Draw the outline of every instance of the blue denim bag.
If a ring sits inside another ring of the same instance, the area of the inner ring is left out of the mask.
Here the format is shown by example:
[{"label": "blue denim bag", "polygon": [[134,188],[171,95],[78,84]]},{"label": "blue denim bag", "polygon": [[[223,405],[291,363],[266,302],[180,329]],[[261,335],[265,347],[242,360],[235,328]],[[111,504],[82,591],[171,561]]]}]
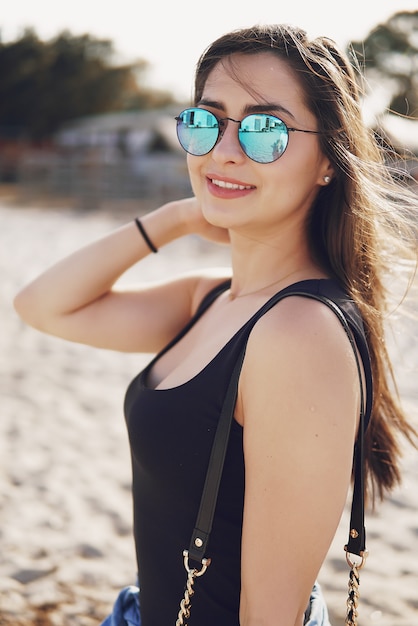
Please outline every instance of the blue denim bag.
[{"label": "blue denim bag", "polygon": [[102,623],[101,626],[141,626],[141,620],[139,606],[139,587],[131,585],[126,587],[121,590],[114,604],[112,612]]},{"label": "blue denim bag", "polygon": [[328,612],[326,603],[322,593],[321,586],[316,582],[311,593],[309,604],[305,616],[304,626],[331,626],[329,620]]}]

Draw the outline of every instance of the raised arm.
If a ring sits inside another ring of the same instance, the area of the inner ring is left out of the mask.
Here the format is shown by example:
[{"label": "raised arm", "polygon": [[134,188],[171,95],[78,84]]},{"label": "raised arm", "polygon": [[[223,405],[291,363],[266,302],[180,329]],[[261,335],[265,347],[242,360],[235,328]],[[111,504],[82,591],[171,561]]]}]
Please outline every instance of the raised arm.
[{"label": "raised arm", "polygon": [[334,535],[343,510],[350,481],[352,459],[359,407],[359,383],[354,357],[346,335],[333,313],[320,303],[301,298],[291,297],[279,304],[257,324],[250,339],[241,379],[238,415],[244,426],[244,443],[246,482],[242,548],[241,626],[301,626],[311,590]]},{"label": "raised arm", "polygon": [[[51,267],[18,293],[14,302],[15,308],[24,321],[42,331],[65,339],[98,347],[123,351],[156,352],[189,320],[198,300],[213,281],[194,275],[186,276],[173,281],[141,286],[132,290],[115,289],[115,284],[122,274],[150,253],[150,249],[133,221],[106,236],[80,249]],[[210,225],[204,220],[197,202],[193,197],[185,200],[170,202],[140,219],[154,245],[158,248],[184,235],[195,233],[216,241],[227,241],[227,233]]]}]

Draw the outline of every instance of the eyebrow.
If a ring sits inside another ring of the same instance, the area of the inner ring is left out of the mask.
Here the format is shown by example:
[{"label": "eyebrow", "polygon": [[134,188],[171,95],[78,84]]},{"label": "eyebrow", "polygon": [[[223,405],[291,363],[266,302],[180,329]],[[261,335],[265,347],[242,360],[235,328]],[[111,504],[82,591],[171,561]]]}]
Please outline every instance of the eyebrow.
[{"label": "eyebrow", "polygon": [[[244,107],[244,115],[254,114],[259,113],[284,113],[289,116],[296,121],[295,116],[287,109],[283,106],[277,103],[266,103],[264,104],[259,104],[249,105],[249,104]],[[225,105],[220,102],[206,99],[202,98],[198,103],[198,106],[206,106],[217,109],[221,110],[225,110]]]}]

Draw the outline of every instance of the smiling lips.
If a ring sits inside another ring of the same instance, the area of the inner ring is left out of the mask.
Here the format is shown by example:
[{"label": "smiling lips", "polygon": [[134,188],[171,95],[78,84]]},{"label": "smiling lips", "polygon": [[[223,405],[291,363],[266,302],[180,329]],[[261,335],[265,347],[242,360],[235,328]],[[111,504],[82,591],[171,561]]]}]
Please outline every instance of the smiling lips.
[{"label": "smiling lips", "polygon": [[215,187],[219,189],[225,190],[236,191],[248,191],[256,188],[251,185],[245,185],[237,183],[233,183],[228,181],[212,178],[208,178],[209,182]]}]

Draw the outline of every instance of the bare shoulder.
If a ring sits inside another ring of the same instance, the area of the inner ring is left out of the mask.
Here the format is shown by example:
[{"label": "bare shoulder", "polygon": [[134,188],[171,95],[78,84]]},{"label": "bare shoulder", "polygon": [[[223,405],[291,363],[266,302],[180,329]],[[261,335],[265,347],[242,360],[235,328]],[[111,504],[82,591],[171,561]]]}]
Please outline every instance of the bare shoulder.
[{"label": "bare shoulder", "polygon": [[291,404],[296,414],[302,415],[307,411],[312,411],[312,407],[322,407],[326,404],[337,409],[339,404],[344,403],[349,413],[355,416],[358,399],[358,374],[352,348],[344,329],[334,312],[326,305],[313,299],[296,296],[291,296],[281,301],[260,319],[255,326],[249,338],[242,376],[242,397],[249,409],[246,413],[258,413],[261,393],[273,403],[278,402]]},{"label": "bare shoulder", "polygon": [[[262,317],[255,326],[249,341],[249,350],[257,352],[261,350],[272,358],[279,357],[285,350],[287,359],[294,353],[299,356],[304,355],[308,356],[310,352],[316,352],[319,347],[323,354],[336,355],[341,349],[344,353],[350,345],[342,324],[332,310],[326,305],[314,299],[300,296],[289,296],[281,301]],[[280,346],[280,351],[276,350]]]}]

